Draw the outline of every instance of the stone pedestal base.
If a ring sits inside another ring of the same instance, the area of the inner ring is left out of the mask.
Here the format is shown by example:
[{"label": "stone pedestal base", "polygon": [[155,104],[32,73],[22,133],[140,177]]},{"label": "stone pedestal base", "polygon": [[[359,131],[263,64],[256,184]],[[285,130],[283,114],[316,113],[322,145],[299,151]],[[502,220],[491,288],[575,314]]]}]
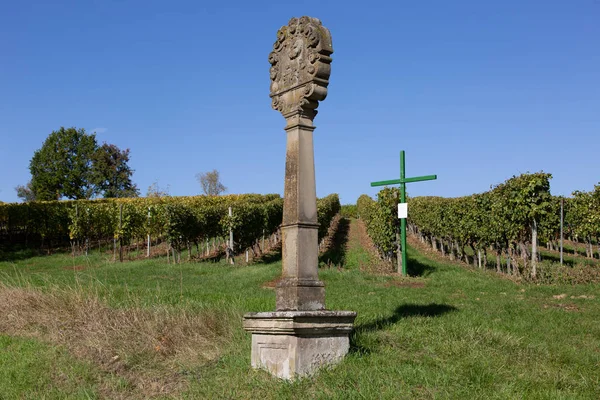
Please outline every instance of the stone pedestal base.
[{"label": "stone pedestal base", "polygon": [[291,380],[301,377],[308,376],[316,372],[319,368],[337,363],[347,354],[350,345],[349,336],[352,330],[356,312],[346,311],[327,311],[286,311],[247,313],[244,317],[244,329],[252,333],[252,350],[251,359],[252,367],[263,369],[280,378]]}]

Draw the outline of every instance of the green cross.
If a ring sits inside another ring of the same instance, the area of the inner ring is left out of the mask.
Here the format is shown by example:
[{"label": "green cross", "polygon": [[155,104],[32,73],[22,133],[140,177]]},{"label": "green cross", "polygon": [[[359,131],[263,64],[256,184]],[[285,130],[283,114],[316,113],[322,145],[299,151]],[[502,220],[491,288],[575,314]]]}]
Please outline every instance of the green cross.
[{"label": "green cross", "polygon": [[[403,149],[400,153],[400,179],[372,182],[371,187],[400,184],[400,192],[401,194],[400,203],[406,203],[406,183],[433,180],[437,179],[437,175],[431,175],[409,178],[405,178],[405,152]],[[407,247],[406,240],[406,218],[401,218],[401,237],[402,275],[407,277],[407,266],[406,251]]]}]

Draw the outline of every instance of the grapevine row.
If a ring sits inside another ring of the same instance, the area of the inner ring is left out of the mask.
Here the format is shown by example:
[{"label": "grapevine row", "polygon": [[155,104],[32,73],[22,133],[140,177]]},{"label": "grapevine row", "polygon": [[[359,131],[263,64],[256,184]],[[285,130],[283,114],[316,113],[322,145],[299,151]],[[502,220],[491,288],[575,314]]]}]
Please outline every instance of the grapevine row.
[{"label": "grapevine row", "polygon": [[[84,242],[114,239],[126,244],[137,238],[152,237],[162,237],[177,251],[211,238],[226,236],[230,230],[235,232],[236,250],[252,247],[258,238],[277,230],[282,221],[283,199],[278,195],[262,195],[248,194],[243,195],[144,198],[38,202],[0,205],[0,238],[4,242],[23,240],[28,244],[40,244],[49,247],[67,242]],[[340,205],[337,193],[318,200],[319,239],[325,234],[334,215],[339,212]],[[233,212],[231,217],[227,211],[230,206]]]},{"label": "grapevine row", "polygon": [[[550,174],[541,172],[513,177],[486,192],[458,198],[424,197],[409,198],[409,231],[438,251],[451,258],[459,259],[477,266],[487,266],[489,252],[495,259],[495,269],[499,272],[536,278],[541,260],[538,249],[538,242],[546,243],[548,248],[556,249],[560,234],[560,205],[563,200],[565,215],[564,234],[575,241],[584,240],[588,257],[594,257],[593,245],[600,237],[600,185],[596,186],[593,192],[574,192],[572,197],[564,199],[550,195]],[[357,205],[359,215],[365,222],[369,234],[384,257],[391,257],[397,246],[396,238],[397,224],[396,189],[386,188],[379,193],[377,202],[365,195],[359,198]]]}]

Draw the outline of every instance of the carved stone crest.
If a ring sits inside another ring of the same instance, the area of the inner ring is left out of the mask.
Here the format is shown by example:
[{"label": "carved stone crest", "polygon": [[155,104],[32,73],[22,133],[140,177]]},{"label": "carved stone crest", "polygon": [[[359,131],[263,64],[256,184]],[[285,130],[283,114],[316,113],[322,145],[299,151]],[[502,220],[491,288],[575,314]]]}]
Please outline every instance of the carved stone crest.
[{"label": "carved stone crest", "polygon": [[326,98],[331,68],[330,64],[332,60],[330,56],[333,52],[330,31],[324,27],[319,19],[304,16],[300,18],[293,18],[277,32],[277,39],[269,56],[271,85],[270,86],[270,95],[273,109],[280,111],[284,116],[300,112],[312,117],[317,114],[318,102]]}]

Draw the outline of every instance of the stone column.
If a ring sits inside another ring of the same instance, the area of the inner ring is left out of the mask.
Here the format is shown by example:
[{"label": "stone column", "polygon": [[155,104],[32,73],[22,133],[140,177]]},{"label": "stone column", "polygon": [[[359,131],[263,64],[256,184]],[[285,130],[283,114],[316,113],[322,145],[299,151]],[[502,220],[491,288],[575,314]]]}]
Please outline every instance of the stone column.
[{"label": "stone column", "polygon": [[324,285],[318,278],[318,232],[313,137],[314,126],[311,120],[315,113],[306,114],[300,110],[285,115],[287,125],[285,129],[287,133],[286,159],[283,222],[281,227],[282,231],[282,262],[283,266],[282,279],[277,285],[276,296],[276,307],[277,311],[300,310],[321,310],[325,308],[325,296]]},{"label": "stone column", "polygon": [[313,374],[321,367],[339,362],[349,350],[349,339],[356,313],[351,311],[325,311],[325,294],[324,285],[318,278],[318,233],[313,136],[314,127],[313,120],[317,113],[318,102],[326,99],[332,50],[330,33],[317,18],[303,17],[293,19],[278,31],[273,51],[269,54],[272,107],[281,112],[287,123],[285,129],[287,136],[283,220],[281,227],[283,239],[282,279],[276,288],[276,312],[247,313],[244,317],[244,328],[252,334],[252,351],[251,360],[253,368],[262,368],[281,378],[292,379]]}]

